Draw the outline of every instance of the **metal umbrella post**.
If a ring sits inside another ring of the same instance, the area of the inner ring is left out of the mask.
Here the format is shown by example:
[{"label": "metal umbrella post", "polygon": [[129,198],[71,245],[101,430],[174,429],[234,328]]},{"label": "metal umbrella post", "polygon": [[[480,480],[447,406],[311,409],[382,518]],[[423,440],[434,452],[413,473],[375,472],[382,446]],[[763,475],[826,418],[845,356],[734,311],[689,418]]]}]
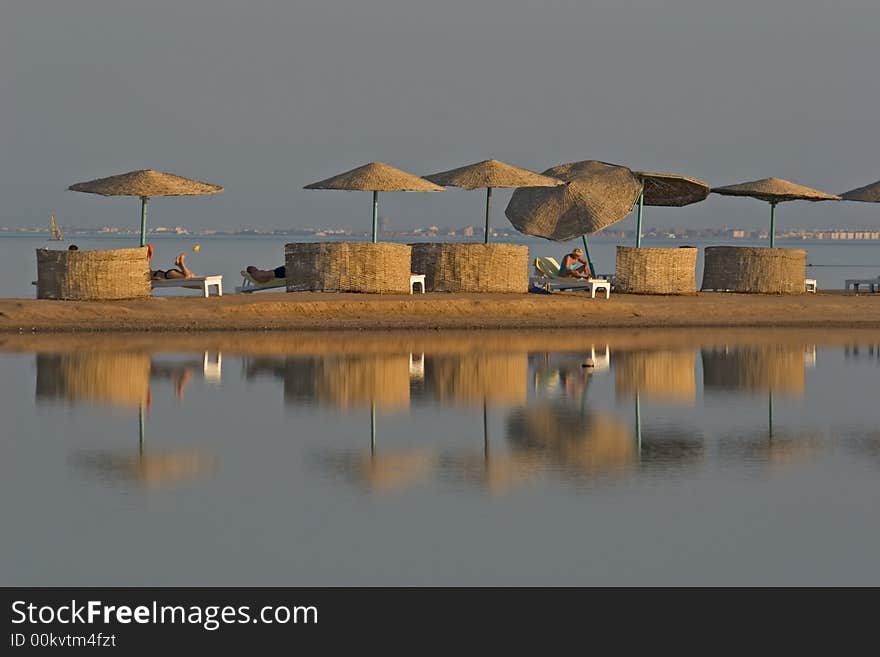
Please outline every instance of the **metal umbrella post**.
[{"label": "metal umbrella post", "polygon": [[144,247],[146,243],[146,210],[148,197],[142,195],[141,200],[142,200],[141,219],[140,242],[140,247]]},{"label": "metal umbrella post", "polygon": [[642,233],[643,207],[644,205],[644,188],[639,196],[638,203],[637,219],[636,234],[636,247],[641,247]]},{"label": "metal umbrella post", "polygon": [[378,230],[378,191],[373,190],[373,201],[372,224],[372,242],[375,243],[377,242]]},{"label": "metal umbrella post", "polygon": [[490,218],[491,206],[492,191],[492,187],[487,187],[486,210],[485,220],[484,239],[484,243],[488,243],[489,239]]},{"label": "metal umbrella post", "polygon": [[777,204],[776,202],[770,202],[770,219],[769,238],[769,242],[770,248],[773,248],[775,244],[775,208]]},{"label": "metal umbrella post", "polygon": [[596,273],[591,256],[588,241],[585,233],[582,237],[582,241],[584,246],[584,250],[590,272],[591,277],[596,277]]}]

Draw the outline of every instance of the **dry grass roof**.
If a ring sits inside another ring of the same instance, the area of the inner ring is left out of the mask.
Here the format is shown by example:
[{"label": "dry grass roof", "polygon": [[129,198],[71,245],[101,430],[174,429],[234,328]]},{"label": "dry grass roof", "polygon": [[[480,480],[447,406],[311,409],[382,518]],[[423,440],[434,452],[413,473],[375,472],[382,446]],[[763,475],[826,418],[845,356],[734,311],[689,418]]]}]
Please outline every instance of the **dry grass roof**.
[{"label": "dry grass roof", "polygon": [[672,173],[650,172],[640,171],[635,174],[642,179],[644,187],[644,205],[659,206],[680,207],[702,201],[707,197],[710,191],[710,185],[700,180]]},{"label": "dry grass roof", "polygon": [[772,203],[795,200],[823,201],[828,200],[841,200],[841,197],[810,188],[780,178],[767,178],[764,179],[711,189],[712,193],[723,195],[752,197]]},{"label": "dry grass roof", "polygon": [[504,212],[516,229],[524,233],[558,241],[567,241],[585,234],[591,234],[622,219],[630,213],[642,189],[641,183],[628,168],[595,161],[584,161],[560,165],[544,171],[544,175],[567,181],[565,185],[546,188],[518,188]]},{"label": "dry grass roof", "polygon": [[454,186],[470,190],[489,187],[507,188],[524,187],[549,187],[561,185],[563,181],[536,173],[529,170],[513,166],[497,160],[491,159],[443,172],[432,174],[425,178],[439,185]]},{"label": "dry grass roof", "polygon": [[105,196],[132,196],[145,197],[166,196],[199,195],[211,194],[223,191],[223,187],[187,178],[164,172],[148,169],[135,171],[72,185],[67,189],[74,191],[97,194]]},{"label": "dry grass roof", "polygon": [[842,200],[854,201],[880,203],[880,180],[871,184],[848,191],[841,195]]},{"label": "dry grass roof", "polygon": [[401,170],[381,162],[373,162],[329,178],[306,186],[305,189],[324,189],[366,191],[418,191],[423,192],[444,191],[444,188],[413,174]]}]

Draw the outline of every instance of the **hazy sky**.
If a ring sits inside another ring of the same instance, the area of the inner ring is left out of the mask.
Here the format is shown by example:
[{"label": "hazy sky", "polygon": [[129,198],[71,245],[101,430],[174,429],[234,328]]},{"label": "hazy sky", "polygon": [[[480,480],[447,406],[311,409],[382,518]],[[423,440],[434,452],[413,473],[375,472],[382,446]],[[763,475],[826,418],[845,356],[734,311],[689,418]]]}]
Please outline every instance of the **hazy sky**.
[{"label": "hazy sky", "polygon": [[[371,204],[368,192],[303,191],[302,186],[376,159],[422,175],[492,157],[539,171],[567,160],[600,159],[639,168],[686,173],[719,186],[773,175],[836,193],[880,179],[877,115],[880,110],[880,4],[875,0],[543,0],[0,0],[0,226],[45,225],[50,211],[66,226],[137,225],[138,201],[65,192],[71,183],[141,168],[156,168],[226,186],[216,197],[155,200],[150,208],[150,224],[203,228],[321,226],[369,228]],[[395,226],[480,224],[485,194],[452,188],[441,194],[382,194],[379,209]],[[682,209],[650,209],[650,222],[659,225],[767,225],[768,207],[759,201],[711,196],[709,201]],[[795,202],[779,206],[778,225],[785,226],[880,226],[880,205]],[[510,192],[498,190],[495,203],[494,224],[510,226],[502,214]]]}]

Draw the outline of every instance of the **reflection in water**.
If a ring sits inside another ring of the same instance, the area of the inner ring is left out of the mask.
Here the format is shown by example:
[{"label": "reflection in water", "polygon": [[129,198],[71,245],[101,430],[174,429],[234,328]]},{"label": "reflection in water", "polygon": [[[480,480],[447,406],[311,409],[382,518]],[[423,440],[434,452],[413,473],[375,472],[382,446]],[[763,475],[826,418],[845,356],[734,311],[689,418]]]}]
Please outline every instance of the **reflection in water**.
[{"label": "reflection in water", "polygon": [[494,405],[511,405],[524,403],[527,393],[528,369],[528,358],[526,353],[502,353],[470,353],[430,356],[425,356],[425,395],[428,399],[444,404],[455,405],[459,404],[478,405],[484,402]]},{"label": "reflection in water", "polygon": [[527,392],[528,360],[526,353],[458,354],[433,355],[407,352],[358,355],[311,355],[280,358],[270,357],[247,358],[245,362],[245,376],[250,380],[266,374],[283,380],[285,402],[292,405],[307,404],[325,405],[338,409],[376,407],[385,411],[408,407],[411,400],[456,404],[478,405],[485,401],[497,405],[519,404],[525,401]]},{"label": "reflection in water", "polygon": [[133,455],[125,452],[90,452],[78,454],[73,460],[76,464],[102,477],[136,482],[152,488],[163,488],[183,481],[195,479],[213,469],[215,461],[199,450],[176,451],[159,454],[148,454],[145,443],[145,422],[143,406],[139,410],[139,427],[137,452]]},{"label": "reflection in water", "polygon": [[612,415],[600,412],[583,412],[578,409],[558,404],[545,404],[517,409],[511,413],[507,422],[507,439],[513,452],[540,458],[569,471],[584,474],[592,474],[625,469],[637,461],[637,450],[632,430]]},{"label": "reflection in water", "polygon": [[148,351],[84,351],[68,353],[36,353],[36,403],[63,400],[70,403],[102,403],[122,407],[149,406],[151,401],[150,381],[169,380],[174,387],[177,398],[183,400],[185,388],[200,374],[207,382],[220,383],[222,374],[222,355],[205,352],[203,357],[172,360],[154,359]]},{"label": "reflection in water", "polygon": [[695,365],[695,354],[693,348],[679,350],[659,350],[625,351],[612,354],[612,362],[615,375],[615,385],[617,396],[625,398],[640,397],[693,404],[696,394]]},{"label": "reflection in water", "polygon": [[[641,576],[654,581],[780,581],[797,566],[824,576],[832,566],[856,583],[873,571],[880,535],[871,515],[880,469],[880,411],[870,401],[878,374],[879,331],[860,341],[859,335],[784,335],[641,331],[626,335],[579,332],[457,335],[458,342],[440,330],[431,334],[303,337],[298,334],[171,336],[88,340],[35,336],[43,352],[15,349],[13,338],[0,336],[7,389],[0,463],[16,527],[2,542],[18,584],[147,583],[216,583],[405,584],[420,583],[599,583]],[[114,532],[84,532],[58,543],[52,527],[93,526],[96,517]],[[736,536],[733,549],[717,537]]]},{"label": "reflection in water", "polygon": [[36,354],[36,402],[56,400],[72,402],[100,402],[118,406],[136,408],[148,402],[151,365],[150,354],[141,352],[99,352],[94,351],[57,354]]},{"label": "reflection in water", "polygon": [[[285,405],[316,405],[343,411],[370,408],[370,443],[357,450],[328,451],[317,457],[323,468],[370,490],[398,490],[438,477],[500,491],[547,473],[589,475],[655,466],[697,465],[707,457],[703,432],[686,428],[685,416],[671,425],[643,415],[642,400],[693,405],[696,400],[696,355],[700,351],[705,392],[768,393],[766,428],[744,437],[720,437],[718,454],[725,460],[781,462],[812,457],[822,444],[816,436],[794,435],[774,426],[773,395],[777,393],[797,398],[805,395],[805,369],[816,364],[815,344],[725,344],[717,346],[626,348],[618,350],[604,343],[575,352],[481,351],[466,348],[439,353],[385,349],[360,354],[350,348],[344,353],[244,356],[242,373],[247,381],[265,375],[282,382]],[[84,351],[36,354],[36,401],[102,402],[125,407],[149,407],[151,381],[170,381],[182,401],[187,385],[197,377],[216,384],[221,381],[222,354],[152,356],[149,351]],[[413,402],[451,406],[466,405],[483,407],[483,445],[440,450],[376,447],[375,412],[408,409]],[[91,454],[77,459],[91,470],[154,484],[199,476],[207,469],[205,457],[194,452],[148,456],[141,450],[137,455]],[[634,400],[633,412],[596,408],[590,392],[592,382],[611,368],[615,397]],[[487,416],[490,408],[514,407],[506,420],[506,444],[491,446]],[[846,346],[846,358],[858,358],[858,348]]]},{"label": "reflection in water", "polygon": [[771,391],[798,398],[803,396],[805,388],[805,369],[810,353],[815,360],[815,347],[811,350],[803,345],[764,345],[760,346],[727,346],[701,349],[704,377],[704,386],[707,391],[751,392]]},{"label": "reflection in water", "polygon": [[284,358],[264,357],[245,359],[245,375],[249,380],[265,374],[283,380],[285,403],[292,405],[307,404],[325,405],[340,409],[369,407],[374,405],[382,410],[407,407],[410,400],[410,354],[370,354],[360,355],[293,356]]},{"label": "reflection in water", "polygon": [[430,477],[435,460],[434,454],[429,450],[414,448],[376,450],[373,454],[354,451],[343,451],[320,455],[316,461],[326,469],[344,478],[349,482],[371,491],[380,492],[398,491],[423,482]]},{"label": "reflection in water", "polygon": [[777,465],[809,461],[818,455],[822,447],[820,436],[814,432],[793,433],[779,430],[774,421],[774,397],[780,396],[799,399],[805,396],[807,367],[814,367],[816,362],[816,346],[809,344],[787,345],[744,345],[703,348],[701,352],[704,372],[704,385],[707,392],[745,393],[750,394],[767,392],[767,425],[765,429],[745,435],[725,436],[720,439],[719,455],[724,459],[764,462]]},{"label": "reflection in water", "polygon": [[640,465],[645,466],[659,466],[663,467],[692,465],[701,462],[705,455],[704,439],[701,433],[679,429],[662,428],[645,430],[639,427],[637,439]]},{"label": "reflection in water", "polygon": [[777,432],[771,436],[766,431],[753,434],[721,437],[719,445],[719,453],[722,458],[739,462],[744,461],[766,463],[772,465],[781,465],[806,462],[812,460],[820,454],[823,445],[817,433],[783,433]]}]

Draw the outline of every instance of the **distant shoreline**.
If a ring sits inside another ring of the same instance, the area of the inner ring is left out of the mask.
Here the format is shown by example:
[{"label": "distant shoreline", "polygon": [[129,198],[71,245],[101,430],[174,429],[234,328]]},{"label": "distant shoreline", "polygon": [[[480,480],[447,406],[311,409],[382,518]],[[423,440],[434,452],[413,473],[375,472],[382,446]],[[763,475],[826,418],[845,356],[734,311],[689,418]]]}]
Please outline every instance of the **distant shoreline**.
[{"label": "distant shoreline", "polygon": [[348,330],[367,331],[458,329],[508,329],[513,330],[564,329],[576,334],[598,329],[721,328],[880,328],[880,295],[845,295],[839,292],[784,296],[719,293],[701,293],[691,296],[649,296],[613,294],[610,300],[586,297],[583,293],[531,294],[468,294],[384,295],[263,292],[250,295],[235,294],[205,299],[194,295],[131,301],[101,302],[55,301],[28,299],[0,299],[0,332],[7,334],[46,332],[73,333],[142,332],[180,332]]}]

